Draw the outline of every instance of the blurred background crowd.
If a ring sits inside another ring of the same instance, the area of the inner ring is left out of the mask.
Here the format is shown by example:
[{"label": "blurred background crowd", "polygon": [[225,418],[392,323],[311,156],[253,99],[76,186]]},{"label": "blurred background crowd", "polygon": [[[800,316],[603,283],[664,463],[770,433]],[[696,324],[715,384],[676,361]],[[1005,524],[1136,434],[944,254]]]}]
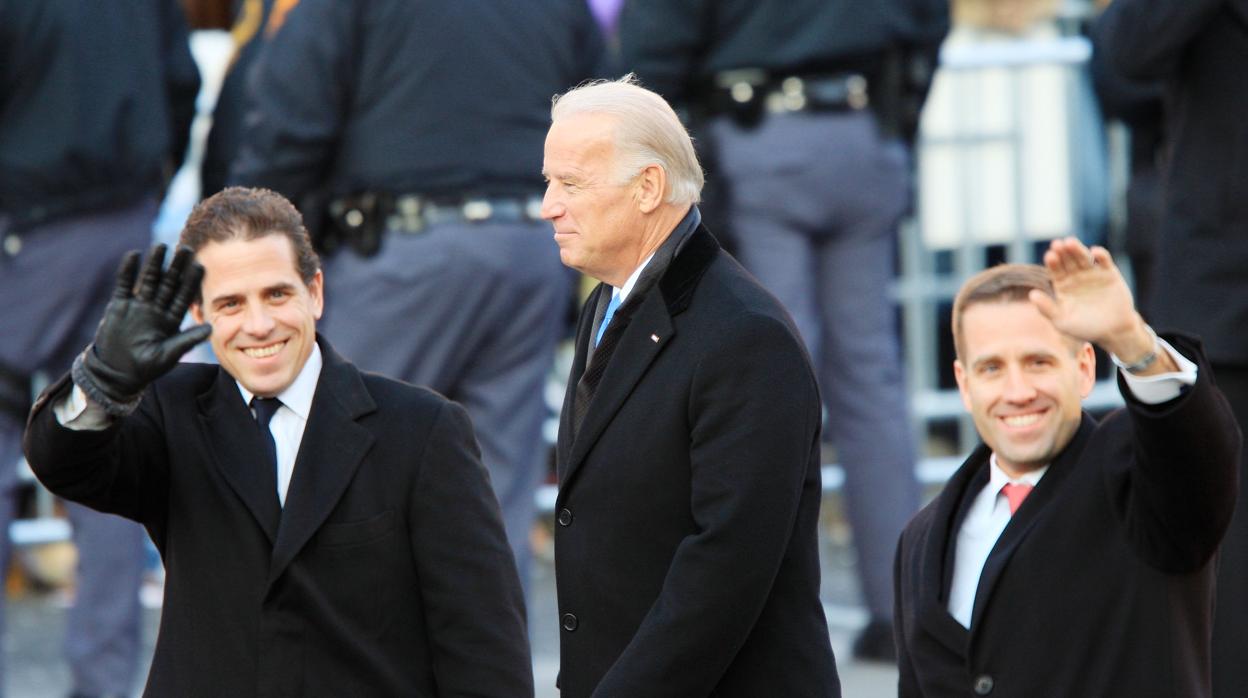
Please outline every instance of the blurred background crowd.
[{"label": "blurred background crowd", "polygon": [[[1248,2],[1113,0],[512,0],[154,0],[96,3],[0,2],[0,559],[10,560],[3,592],[31,621],[4,629],[0,690],[15,696],[130,695],[138,688],[160,602],[161,566],[137,525],[53,500],[24,470],[19,434],[33,395],[89,342],[123,252],[175,239],[193,203],[231,184],[272,188],[298,204],[324,258],[327,308],[320,330],[359,367],[434,388],[468,408],[527,589],[534,635],[555,621],[550,599],[551,445],[566,376],[570,327],[585,284],[562,266],[540,208],[542,148],[552,96],[586,80],[632,72],[675,105],[697,142],[709,181],[702,208],[705,224],[791,311],[816,363],[825,405],[825,599],[831,621],[844,627],[837,661],[880,664],[857,695],[890,695],[893,549],[902,526],[977,442],[953,385],[948,319],[951,296],[965,277],[997,261],[1035,261],[1049,239],[1069,234],[1108,248],[1127,271],[1149,322],[1199,333],[1242,424],[1248,398],[1248,134]],[[1215,646],[1216,695],[1242,695],[1248,680],[1217,667],[1248,668],[1248,595],[1224,590],[1248,587],[1248,526],[1242,503],[1224,545]],[[1087,408],[1102,412],[1121,403],[1105,369]],[[52,632],[38,619],[53,617],[53,643],[23,634]]]}]

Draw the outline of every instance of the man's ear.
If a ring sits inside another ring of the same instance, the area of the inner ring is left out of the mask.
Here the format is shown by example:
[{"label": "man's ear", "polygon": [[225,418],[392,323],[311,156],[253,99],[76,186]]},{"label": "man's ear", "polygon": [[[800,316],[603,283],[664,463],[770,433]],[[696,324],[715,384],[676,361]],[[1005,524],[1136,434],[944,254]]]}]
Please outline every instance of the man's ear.
[{"label": "man's ear", "polygon": [[189,310],[191,317],[196,324],[202,324],[205,322],[202,311],[202,306],[201,302],[196,302],[190,305]]},{"label": "man's ear", "polygon": [[955,359],[953,363],[954,375],[964,407],[967,412],[973,412],[972,408],[967,380],[966,372],[959,358]]},{"label": "man's ear", "polygon": [[1087,398],[1095,385],[1096,360],[1095,351],[1091,343],[1083,341],[1076,355],[1080,394],[1082,398]]},{"label": "man's ear", "polygon": [[666,193],[666,173],[659,165],[648,165],[638,175],[638,205],[642,213],[649,214],[659,207],[664,201]]},{"label": "man's ear", "polygon": [[312,279],[307,285],[310,295],[311,309],[314,319],[320,320],[323,312],[324,277],[322,269],[318,269],[315,273]]}]

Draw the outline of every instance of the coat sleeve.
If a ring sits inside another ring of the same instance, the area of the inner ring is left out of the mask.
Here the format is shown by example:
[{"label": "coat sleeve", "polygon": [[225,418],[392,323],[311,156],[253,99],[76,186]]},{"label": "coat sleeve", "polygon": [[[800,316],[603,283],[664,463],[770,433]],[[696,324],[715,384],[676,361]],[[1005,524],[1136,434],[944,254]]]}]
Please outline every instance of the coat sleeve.
[{"label": "coat sleeve", "polygon": [[[693,371],[688,397],[688,418],[690,426],[691,509],[697,530],[678,545],[658,596],[633,637],[592,695],[597,698],[709,696],[748,637],[768,598],[793,534],[803,496],[818,498],[819,468],[820,401],[809,361],[794,332],[775,317],[743,314],[713,340],[698,338],[710,345]],[[802,517],[814,526],[818,517]]]},{"label": "coat sleeve", "polygon": [[1130,453],[1120,460],[1130,465],[1124,471],[1112,471],[1109,490],[1133,544],[1147,562],[1164,571],[1180,573],[1199,569],[1212,558],[1228,526],[1239,487],[1238,466],[1242,437],[1227,401],[1216,387],[1212,370],[1197,342],[1179,336],[1166,336],[1174,347],[1198,364],[1197,382],[1181,396],[1160,405],[1147,405],[1134,400],[1120,378],[1120,386],[1127,400],[1127,414],[1131,422]]},{"label": "coat sleeve", "polygon": [[1228,0],[1114,0],[1098,20],[1102,46],[1113,66],[1125,77],[1144,80],[1168,77],[1174,72],[1178,60],[1188,44],[1228,2]]},{"label": "coat sleeve", "polygon": [[514,560],[504,532],[500,510],[478,451],[469,418],[460,406],[447,402],[438,415],[421,458],[420,474],[409,503],[411,548],[416,564],[429,631],[439,695],[507,698],[532,696],[534,691],[523,596]]},{"label": "coat sleeve", "polygon": [[99,431],[74,431],[60,425],[54,414],[53,403],[64,398],[73,385],[67,374],[44,391],[32,409],[24,436],[24,450],[32,470],[43,485],[56,495],[102,512],[115,514],[146,524],[159,546],[167,506],[168,466],[156,391],[149,387],[138,410],[107,429]]},{"label": "coat sleeve", "polygon": [[356,53],[356,3],[325,0],[302,0],[289,14],[277,33],[265,42],[248,77],[244,101],[244,127],[238,153],[231,169],[230,184],[270,188],[297,202],[323,184],[333,161],[352,97],[351,88],[355,83],[352,58]]}]

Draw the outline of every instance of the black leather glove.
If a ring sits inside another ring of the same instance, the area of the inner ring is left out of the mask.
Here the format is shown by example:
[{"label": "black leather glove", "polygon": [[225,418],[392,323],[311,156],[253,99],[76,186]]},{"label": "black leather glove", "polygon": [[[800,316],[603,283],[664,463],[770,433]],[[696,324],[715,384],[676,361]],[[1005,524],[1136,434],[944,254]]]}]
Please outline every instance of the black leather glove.
[{"label": "black leather glove", "polygon": [[212,326],[204,324],[179,332],[181,322],[192,300],[197,297],[204,270],[193,258],[190,248],[179,248],[167,270],[162,270],[166,247],[158,243],[151,250],[139,275],[140,254],[136,251],[127,254],[118,271],[116,289],[97,330],[94,341],[74,362],[72,372],[74,383],[112,416],[125,416],[135,409],[147,385],[173,368],[183,354],[210,335]]}]

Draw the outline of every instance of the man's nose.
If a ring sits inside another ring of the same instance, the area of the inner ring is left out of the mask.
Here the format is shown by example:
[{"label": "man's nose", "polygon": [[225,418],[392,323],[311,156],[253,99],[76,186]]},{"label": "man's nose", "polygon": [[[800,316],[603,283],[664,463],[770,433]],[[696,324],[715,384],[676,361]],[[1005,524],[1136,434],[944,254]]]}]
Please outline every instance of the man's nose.
[{"label": "man's nose", "polygon": [[564,213],[564,207],[562,203],[557,201],[557,197],[554,191],[554,185],[552,183],[547,185],[542,201],[540,213],[542,218],[546,220],[552,220]]},{"label": "man's nose", "polygon": [[1016,404],[1024,404],[1033,400],[1036,395],[1036,390],[1029,377],[1019,366],[1013,366],[1008,368],[1006,372],[1004,397],[1008,402]]},{"label": "man's nose", "polygon": [[248,306],[244,314],[243,331],[249,335],[257,337],[267,336],[275,328],[275,323],[267,307],[261,303],[253,303]]}]

